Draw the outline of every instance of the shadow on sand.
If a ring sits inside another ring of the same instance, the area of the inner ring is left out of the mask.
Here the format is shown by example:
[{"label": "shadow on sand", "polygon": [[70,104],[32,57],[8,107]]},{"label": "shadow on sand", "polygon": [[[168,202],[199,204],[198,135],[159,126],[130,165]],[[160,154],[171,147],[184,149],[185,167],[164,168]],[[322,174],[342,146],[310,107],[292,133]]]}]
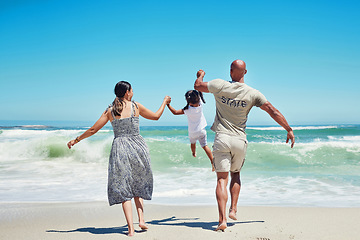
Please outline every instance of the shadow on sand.
[{"label": "shadow on sand", "polygon": [[[174,216],[169,218],[158,220],[154,220],[145,222],[150,225],[167,226],[183,226],[191,228],[200,228],[205,230],[209,230],[213,231],[219,222],[204,222],[196,221],[200,218],[177,218]],[[90,227],[80,228],[72,230],[48,230],[45,232],[54,233],[66,233],[81,232],[85,232],[93,234],[122,234],[127,235],[128,231],[127,225],[119,227],[100,228]],[[239,224],[262,223],[265,221],[244,221],[242,222],[232,222],[227,224],[228,228],[229,227]],[[135,230],[136,233],[146,232],[142,230],[140,231]]]},{"label": "shadow on sand", "polygon": [[[177,218],[174,216],[172,217],[160,220],[153,220],[146,223],[153,225],[168,226],[183,226],[193,228],[201,228],[205,230],[209,230],[213,231],[216,227],[218,224],[218,222],[205,222],[195,221],[199,219],[200,218]],[[239,224],[260,223],[264,223],[264,221],[244,221],[242,222],[235,222],[227,223],[227,226],[230,227]]]}]

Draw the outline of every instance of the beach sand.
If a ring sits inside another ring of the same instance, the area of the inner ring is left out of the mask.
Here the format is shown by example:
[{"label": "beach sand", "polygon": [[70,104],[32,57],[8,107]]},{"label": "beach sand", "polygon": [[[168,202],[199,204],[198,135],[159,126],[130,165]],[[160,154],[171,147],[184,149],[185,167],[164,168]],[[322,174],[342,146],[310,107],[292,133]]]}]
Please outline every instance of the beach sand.
[{"label": "beach sand", "polygon": [[[274,207],[253,207],[241,206],[238,210],[238,221],[229,220],[227,229],[223,232],[213,232],[214,228],[217,224],[217,206],[167,206],[150,204],[145,200],[145,217],[149,230],[143,233],[137,225],[137,218],[134,214],[134,221],[136,232],[133,239],[147,239],[151,240],[174,239],[197,239],[216,240],[223,239],[280,240],[284,239],[323,240],[343,240],[360,239],[360,208],[350,208]],[[24,239],[28,240],[51,239],[127,239],[127,231],[126,222],[120,205],[109,207],[107,202],[90,202],[82,203],[0,203],[0,240],[7,240]]]}]

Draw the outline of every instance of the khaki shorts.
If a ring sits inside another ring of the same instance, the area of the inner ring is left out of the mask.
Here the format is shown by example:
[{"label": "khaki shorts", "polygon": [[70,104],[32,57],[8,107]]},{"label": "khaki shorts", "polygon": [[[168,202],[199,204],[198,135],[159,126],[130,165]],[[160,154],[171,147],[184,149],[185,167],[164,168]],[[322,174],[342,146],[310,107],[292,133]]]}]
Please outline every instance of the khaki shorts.
[{"label": "khaki shorts", "polygon": [[214,164],[216,172],[240,172],[245,160],[245,158],[247,147],[247,141],[241,138],[231,135],[224,134],[220,133],[217,133],[214,140],[213,149]]}]

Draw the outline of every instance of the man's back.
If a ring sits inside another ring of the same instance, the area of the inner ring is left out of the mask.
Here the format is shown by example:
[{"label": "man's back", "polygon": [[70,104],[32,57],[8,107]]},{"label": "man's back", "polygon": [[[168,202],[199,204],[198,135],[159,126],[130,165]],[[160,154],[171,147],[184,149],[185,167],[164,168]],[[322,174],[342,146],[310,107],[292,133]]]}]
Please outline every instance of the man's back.
[{"label": "man's back", "polygon": [[211,128],[214,132],[225,133],[238,136],[246,139],[245,131],[247,118],[249,112],[253,106],[259,107],[267,101],[263,94],[262,94],[257,90],[250,87],[244,83],[234,82],[230,82],[220,79],[216,79],[208,82],[208,89],[214,95],[216,103],[216,114],[214,122]]}]

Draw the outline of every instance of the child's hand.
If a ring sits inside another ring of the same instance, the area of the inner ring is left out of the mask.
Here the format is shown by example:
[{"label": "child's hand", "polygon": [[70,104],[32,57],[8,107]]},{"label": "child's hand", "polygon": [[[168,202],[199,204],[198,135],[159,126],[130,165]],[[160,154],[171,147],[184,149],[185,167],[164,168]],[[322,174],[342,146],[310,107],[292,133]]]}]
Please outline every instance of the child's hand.
[{"label": "child's hand", "polygon": [[165,96],[164,101],[166,105],[170,104],[171,100],[171,97],[169,96]]},{"label": "child's hand", "polygon": [[197,78],[202,77],[200,76],[204,77],[205,76],[205,72],[204,71],[200,69],[197,73]]}]

